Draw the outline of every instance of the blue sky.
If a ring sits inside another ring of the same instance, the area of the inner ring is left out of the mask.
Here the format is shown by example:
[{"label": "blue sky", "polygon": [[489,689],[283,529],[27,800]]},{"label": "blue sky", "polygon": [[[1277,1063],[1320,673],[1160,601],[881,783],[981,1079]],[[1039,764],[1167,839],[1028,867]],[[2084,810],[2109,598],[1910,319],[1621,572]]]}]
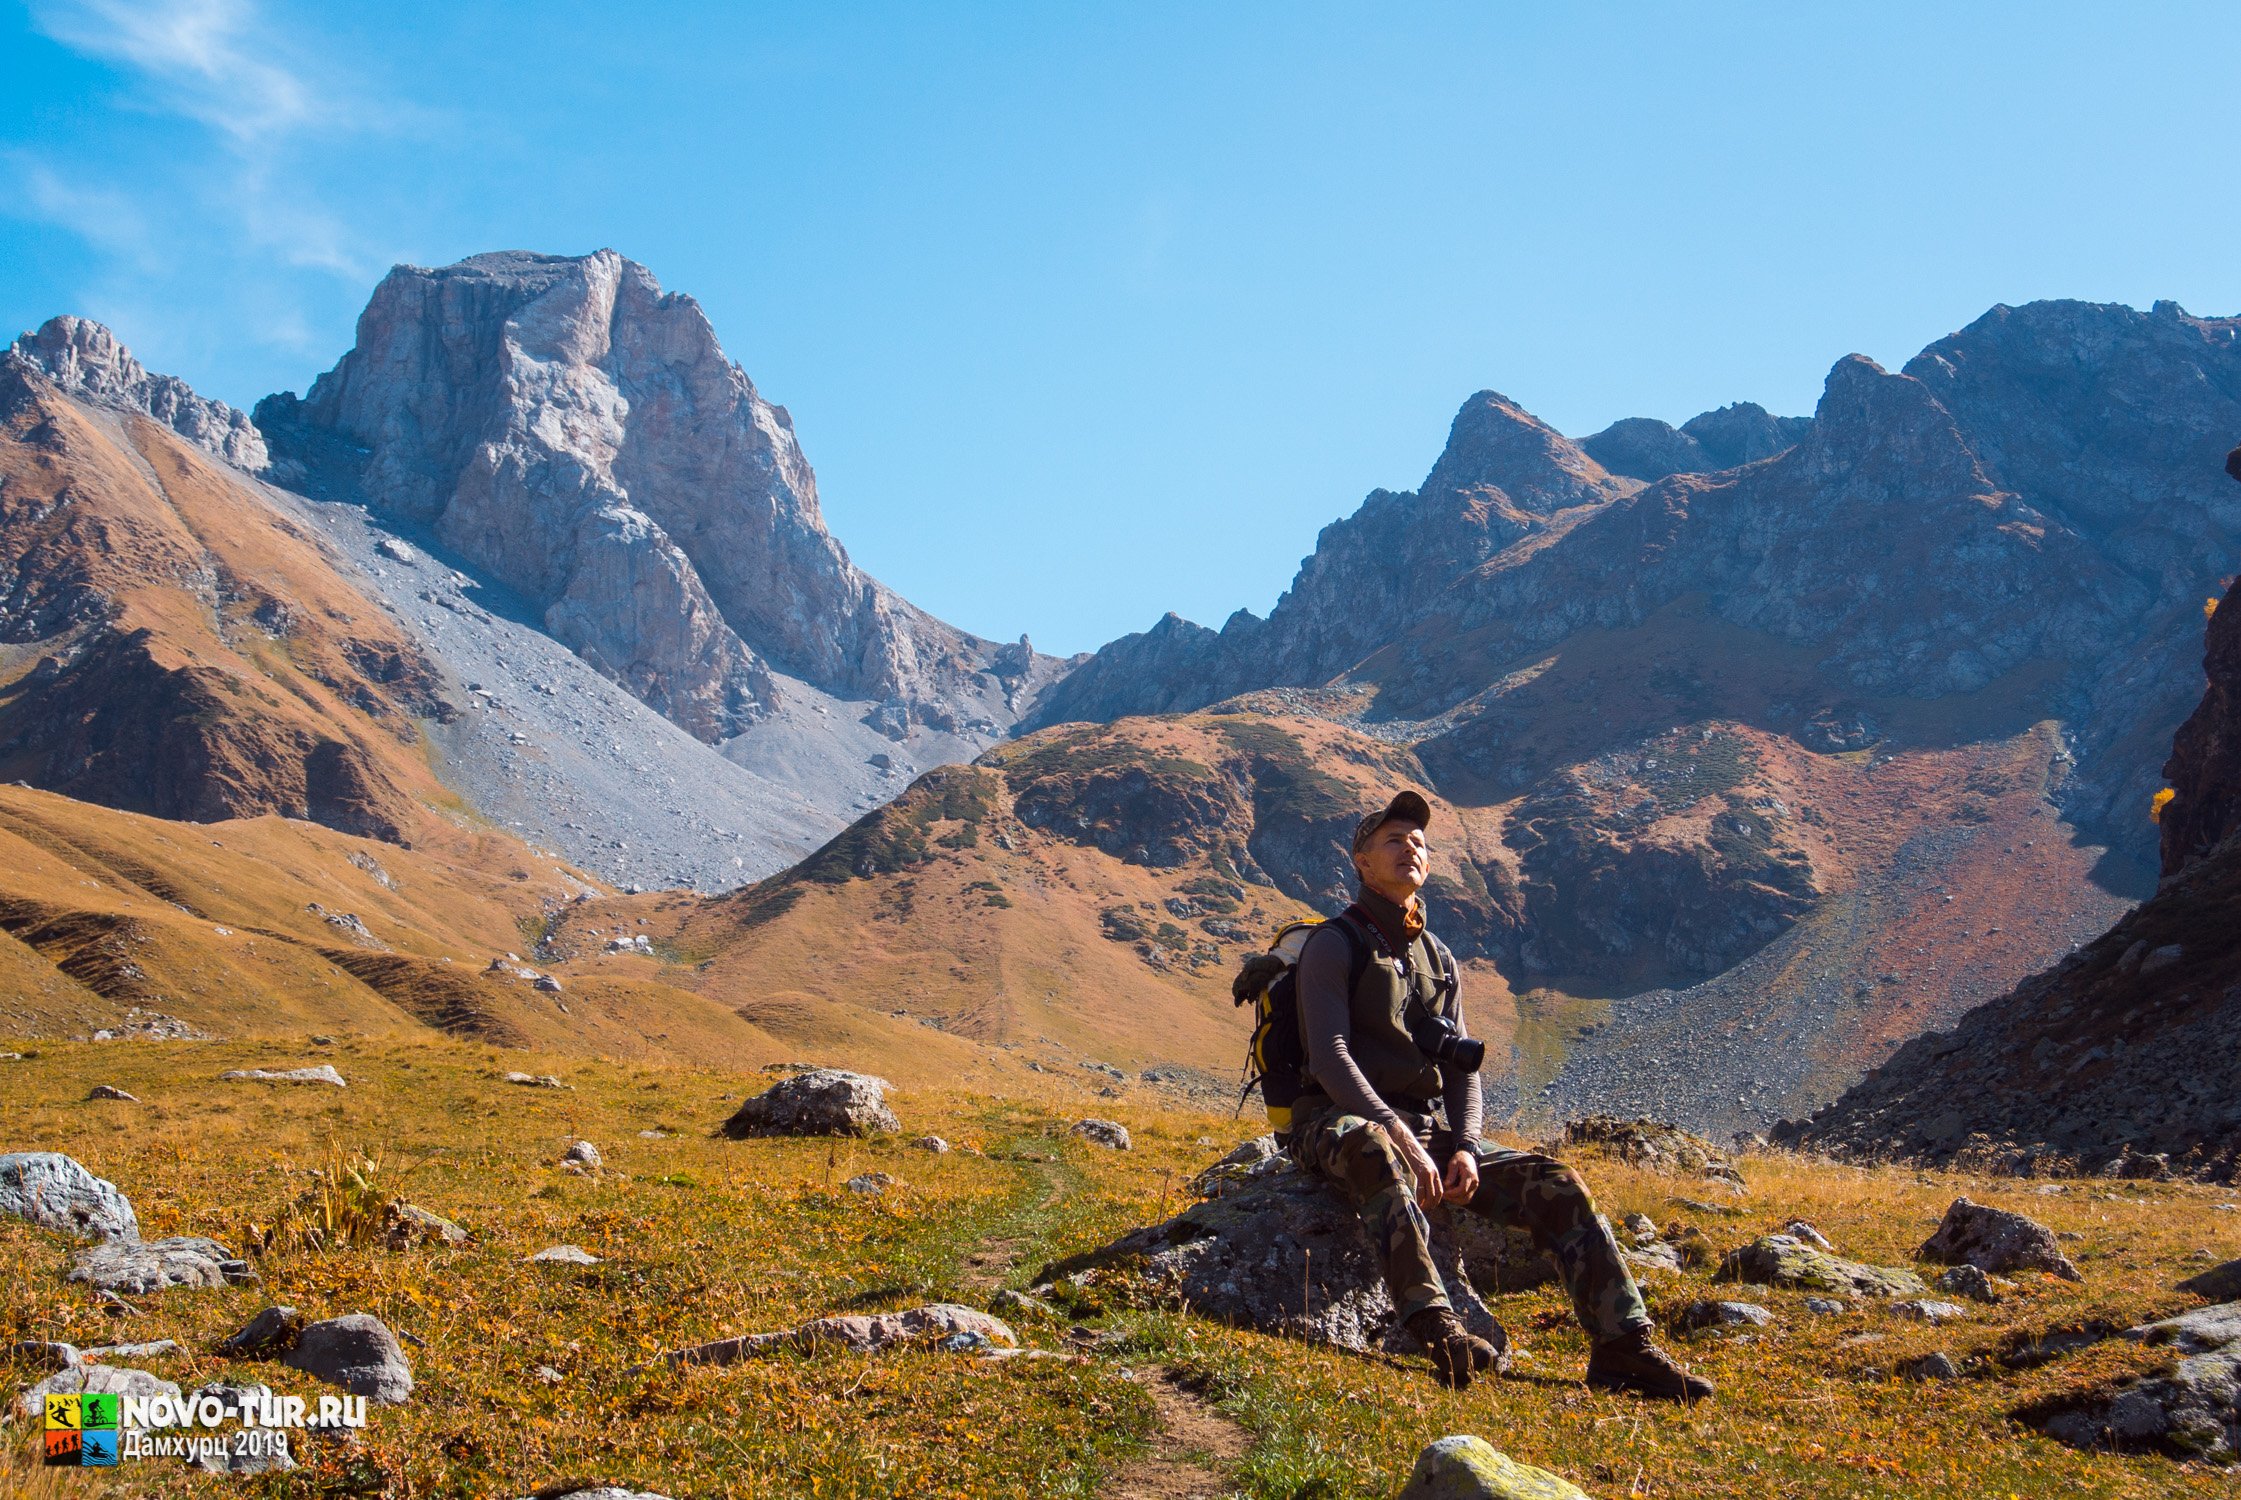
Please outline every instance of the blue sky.
[{"label": "blue sky", "polygon": [[834,530],[860,562],[926,608],[984,634],[1082,650],[1176,610],[1207,623],[1273,603],[1319,530],[1372,489],[1419,482],[1464,396],[1492,386],[1577,436],[1627,414],[1684,418],[1736,398],[1807,412],[1832,361],[1856,349],[1893,364],[1997,302],[2063,296],[2241,312],[2241,195],[2233,190],[2241,6],[2021,5],[715,5],[393,3],[364,7],[227,0],[38,0],[0,10],[0,324],[24,329],[61,310],[102,317],[149,363],[235,404],[307,383],[343,351],[370,287],[392,262],[439,264],[485,249],[620,250],[703,302],[729,352],[795,419]]}]

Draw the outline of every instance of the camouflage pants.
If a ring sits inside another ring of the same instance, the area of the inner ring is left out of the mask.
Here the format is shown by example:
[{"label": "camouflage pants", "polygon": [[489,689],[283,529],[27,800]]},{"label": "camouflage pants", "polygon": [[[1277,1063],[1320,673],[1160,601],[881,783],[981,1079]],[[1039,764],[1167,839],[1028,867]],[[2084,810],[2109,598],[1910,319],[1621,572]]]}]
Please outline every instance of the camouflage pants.
[{"label": "camouflage pants", "polygon": [[[1606,1340],[1651,1325],[1643,1301],[1612,1234],[1577,1174],[1552,1157],[1481,1143],[1477,1146],[1480,1184],[1467,1208],[1527,1231],[1536,1245],[1554,1257],[1582,1327],[1597,1341]],[[1424,1309],[1450,1306],[1429,1245],[1430,1226],[1400,1155],[1384,1131],[1363,1117],[1328,1110],[1295,1124],[1289,1149],[1297,1162],[1337,1183],[1360,1210],[1401,1321]]]}]

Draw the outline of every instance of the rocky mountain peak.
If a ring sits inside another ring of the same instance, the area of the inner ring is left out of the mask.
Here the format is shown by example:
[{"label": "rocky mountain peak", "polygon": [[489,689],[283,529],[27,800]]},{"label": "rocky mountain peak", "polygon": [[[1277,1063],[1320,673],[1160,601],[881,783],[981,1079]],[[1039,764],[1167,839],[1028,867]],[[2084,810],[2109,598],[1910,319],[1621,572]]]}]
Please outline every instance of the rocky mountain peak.
[{"label": "rocky mountain peak", "polygon": [[281,458],[277,473],[313,493],[360,496],[379,513],[428,529],[437,541],[490,571],[542,609],[550,632],[702,739],[724,739],[770,711],[780,692],[773,672],[794,674],[828,693],[892,705],[889,718],[994,732],[986,700],[1000,647],[931,619],[856,568],[822,521],[814,478],[784,410],[765,400],[726,354],[697,301],[664,291],[649,270],[609,249],[578,257],[500,251],[435,269],[399,265],[381,282],[359,321],[356,346],[300,400],[288,393],[261,402],[257,415]]},{"label": "rocky mountain peak", "polygon": [[265,442],[247,415],[221,402],[203,398],[177,377],[150,373],[103,323],[66,314],[51,319],[15,340],[8,357],[29,364],[68,395],[100,407],[141,412],[172,428],[198,447],[232,465],[255,473],[269,461]]},{"label": "rocky mountain peak", "polygon": [[1433,504],[1478,498],[1493,490],[1505,507],[1538,515],[1611,498],[1621,490],[1604,468],[1576,444],[1503,395],[1486,389],[1466,400],[1453,421],[1446,447],[1418,493]]},{"label": "rocky mountain peak", "polygon": [[1811,430],[1799,448],[1807,463],[1830,480],[1841,475],[1851,496],[1880,488],[1887,499],[1930,486],[1944,493],[1985,492],[1996,488],[1982,471],[1952,416],[1921,381],[1905,374],[1893,374],[1867,356],[1854,354],[1837,361],[1828,375]]}]

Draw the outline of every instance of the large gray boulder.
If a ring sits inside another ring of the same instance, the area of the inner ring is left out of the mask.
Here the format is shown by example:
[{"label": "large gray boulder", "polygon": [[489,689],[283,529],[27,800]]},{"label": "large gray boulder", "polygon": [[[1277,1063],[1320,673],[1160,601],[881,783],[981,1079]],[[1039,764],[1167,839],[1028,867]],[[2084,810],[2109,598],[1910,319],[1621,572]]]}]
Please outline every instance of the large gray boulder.
[{"label": "large gray boulder", "polygon": [[280,1362],[380,1404],[400,1404],[408,1399],[413,1388],[413,1375],[397,1337],[384,1323],[370,1314],[358,1313],[313,1323],[304,1328],[294,1348]]},{"label": "large gray boulder", "polygon": [[179,1236],[144,1242],[110,1241],[78,1253],[67,1280],[118,1294],[144,1295],[172,1287],[213,1287],[257,1281],[257,1274],[249,1263],[218,1242],[200,1236]]},{"label": "large gray boulder", "polygon": [[[1199,1179],[1219,1195],[1193,1205],[1160,1224],[1134,1230],[1100,1249],[1045,1268],[1043,1280],[1093,1284],[1106,1268],[1135,1267],[1149,1282],[1177,1293],[1194,1312],[1255,1330],[1286,1334],[1357,1351],[1415,1352],[1418,1343],[1402,1329],[1359,1214],[1334,1185],[1299,1169],[1286,1157],[1242,1149]],[[1434,1253],[1451,1301],[1467,1324],[1507,1354],[1507,1337],[1482,1300],[1477,1285],[1508,1289],[1541,1284],[1554,1268],[1524,1237],[1471,1213],[1440,1209],[1431,1214]]]},{"label": "large gray boulder", "polygon": [[1474,1435],[1450,1435],[1431,1442],[1422,1452],[1397,1500],[1589,1500],[1581,1490],[1549,1471],[1516,1462]]},{"label": "large gray boulder", "polygon": [[2241,1460],[2241,1301],[2209,1306],[2128,1330],[2121,1336],[2146,1345],[2168,1347],[2181,1356],[2169,1375],[2117,1382],[2091,1391],[2081,1397],[2059,1398],[2019,1413],[2024,1419],[2058,1440],[2095,1451],[2157,1449],[2178,1457],[2232,1463]]},{"label": "large gray boulder", "polygon": [[769,1136],[822,1135],[862,1136],[899,1131],[899,1122],[884,1098],[890,1086],[884,1079],[843,1070],[817,1069],[787,1077],[762,1094],[746,1100],[722,1128],[722,1134],[734,1138]]},{"label": "large gray boulder", "polygon": [[1988,1273],[1999,1274],[2025,1270],[2042,1271],[2070,1281],[2083,1280],[2075,1265],[2062,1253],[2052,1231],[2021,1214],[1975,1203],[1963,1196],[1953,1201],[1936,1231],[1916,1253],[1921,1259],[1948,1265],[1972,1265]]},{"label": "large gray boulder", "polygon": [[41,1227],[87,1238],[137,1240],[139,1231],[136,1215],[127,1198],[114,1184],[96,1176],[73,1159],[60,1153],[40,1151],[0,1154],[0,1212],[15,1215]]}]

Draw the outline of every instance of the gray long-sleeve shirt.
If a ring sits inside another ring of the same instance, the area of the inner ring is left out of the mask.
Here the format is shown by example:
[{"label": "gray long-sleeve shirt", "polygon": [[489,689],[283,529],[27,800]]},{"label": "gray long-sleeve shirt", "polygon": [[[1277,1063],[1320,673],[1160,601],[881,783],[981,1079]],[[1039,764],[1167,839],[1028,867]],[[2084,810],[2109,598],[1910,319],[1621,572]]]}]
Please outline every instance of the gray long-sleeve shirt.
[{"label": "gray long-sleeve shirt", "polygon": [[[1301,954],[1297,987],[1309,1065],[1314,1080],[1342,1111],[1383,1123],[1397,1122],[1399,1114],[1375,1091],[1352,1058],[1348,1043],[1350,1024],[1349,974],[1351,951],[1347,934],[1326,929],[1311,935]],[[1445,1067],[1443,1101],[1448,1129],[1436,1144],[1443,1155],[1476,1143],[1482,1124],[1482,1100],[1478,1074]],[[1467,1036],[1458,995],[1455,1019],[1458,1031]]]}]

